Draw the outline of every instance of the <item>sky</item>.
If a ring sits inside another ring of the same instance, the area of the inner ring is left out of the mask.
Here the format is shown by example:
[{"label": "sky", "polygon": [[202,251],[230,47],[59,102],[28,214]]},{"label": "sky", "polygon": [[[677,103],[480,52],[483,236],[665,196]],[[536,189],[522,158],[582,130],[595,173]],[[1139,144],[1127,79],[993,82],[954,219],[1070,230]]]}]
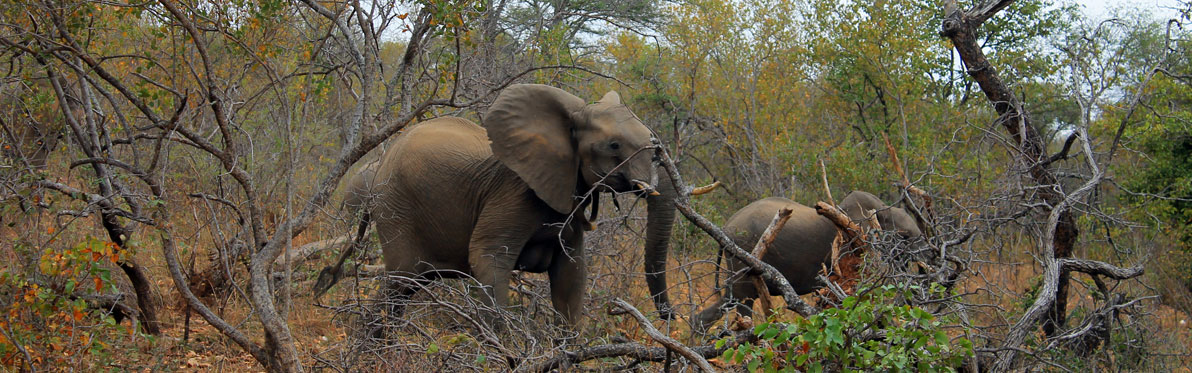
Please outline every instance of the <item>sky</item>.
[{"label": "sky", "polygon": [[1151,13],[1156,18],[1162,19],[1175,18],[1179,15],[1176,9],[1181,6],[1181,1],[1177,0],[1076,0],[1075,3],[1084,5],[1084,14],[1091,19],[1097,20],[1107,18],[1113,8],[1127,7],[1131,7],[1143,9]]}]

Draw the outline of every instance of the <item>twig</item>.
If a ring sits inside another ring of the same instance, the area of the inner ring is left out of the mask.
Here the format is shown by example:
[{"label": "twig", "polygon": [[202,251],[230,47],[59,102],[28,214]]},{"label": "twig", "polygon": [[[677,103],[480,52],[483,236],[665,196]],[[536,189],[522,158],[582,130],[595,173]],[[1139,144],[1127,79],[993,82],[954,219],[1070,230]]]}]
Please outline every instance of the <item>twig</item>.
[{"label": "twig", "polygon": [[899,186],[909,192],[922,198],[924,202],[924,207],[929,215],[931,214],[932,198],[923,190],[911,184],[898,156],[897,152],[888,139],[888,136],[883,132],[882,134],[884,143],[890,156],[891,162],[895,171],[900,179]]},{"label": "twig", "polygon": [[[659,362],[664,361],[670,351],[664,347],[650,347],[634,342],[625,342],[588,347],[573,352],[563,351],[551,359],[517,370],[525,372],[546,372],[573,364],[591,360],[618,357],[625,357],[632,358],[636,361],[644,361]],[[721,355],[725,350],[746,342],[755,341],[756,337],[751,330],[745,330],[734,333],[734,341],[717,348],[713,345],[691,347],[691,349],[705,358],[711,358]]]},{"label": "twig", "polygon": [[838,285],[823,274],[818,274],[817,278],[820,282],[824,284],[827,289],[838,299],[842,300],[846,298],[847,296],[842,289]]},{"label": "twig", "polygon": [[[307,260],[317,253],[327,249],[342,246],[350,242],[350,236],[346,234],[335,238],[309,243],[301,246],[290,254],[289,263],[291,267],[297,263]],[[273,266],[279,267],[285,265],[285,256],[281,255],[274,261]]]},{"label": "twig", "polygon": [[[0,325],[0,331],[16,348],[20,352],[24,355],[26,366],[29,373],[37,373],[37,368],[33,365],[34,361],[29,353],[22,344],[16,341],[4,325]],[[7,311],[3,315],[5,318],[5,325],[11,325],[11,320],[9,320]]]},{"label": "twig", "polygon": [[826,166],[821,158],[819,161],[821,168],[821,172],[822,182],[826,198],[832,206],[836,206],[836,203],[833,198],[831,192],[827,179],[826,172]]},{"label": "twig", "polygon": [[613,304],[626,311],[637,320],[647,334],[652,338],[669,349],[678,353],[697,365],[703,372],[715,372],[715,370],[705,359],[690,348],[673,339],[656,329],[644,315],[632,305],[619,298],[613,299]]}]

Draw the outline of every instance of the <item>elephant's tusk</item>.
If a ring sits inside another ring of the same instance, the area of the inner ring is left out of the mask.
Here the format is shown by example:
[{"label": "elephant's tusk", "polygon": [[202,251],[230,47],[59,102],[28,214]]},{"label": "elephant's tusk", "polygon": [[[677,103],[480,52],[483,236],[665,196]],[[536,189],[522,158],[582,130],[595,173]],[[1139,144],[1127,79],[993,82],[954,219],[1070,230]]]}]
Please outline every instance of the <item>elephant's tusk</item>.
[{"label": "elephant's tusk", "polygon": [[714,181],[713,183],[705,186],[694,188],[691,193],[692,196],[696,196],[708,193],[712,191],[718,187],[722,183],[719,181]]},{"label": "elephant's tusk", "polygon": [[654,187],[647,183],[642,181],[635,180],[634,183],[638,188],[642,190],[647,191],[650,196],[657,196],[662,195],[654,189]]}]

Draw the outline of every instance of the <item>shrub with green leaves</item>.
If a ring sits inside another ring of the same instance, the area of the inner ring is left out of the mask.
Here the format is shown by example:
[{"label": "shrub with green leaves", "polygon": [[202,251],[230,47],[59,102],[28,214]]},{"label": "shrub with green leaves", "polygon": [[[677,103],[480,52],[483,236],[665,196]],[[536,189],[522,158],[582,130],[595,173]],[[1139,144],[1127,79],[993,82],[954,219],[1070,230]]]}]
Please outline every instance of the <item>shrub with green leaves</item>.
[{"label": "shrub with green leaves", "polygon": [[28,254],[33,250],[38,250],[35,272],[6,268],[0,276],[0,371],[34,369],[38,367],[72,368],[72,370],[93,370],[113,359],[110,336],[135,333],[134,326],[123,327],[107,312],[85,299],[89,295],[111,294],[117,291],[106,263],[114,266],[119,260],[119,250],[113,243],[88,236],[72,246],[52,243],[43,248],[32,247],[22,241],[15,243],[14,251],[20,254]]},{"label": "shrub with green leaves", "polygon": [[[902,300],[911,299],[913,290],[890,285],[860,291],[857,296],[846,297],[840,308],[828,309],[819,314],[790,323],[770,322],[757,325],[754,330],[759,339],[757,344],[744,344],[724,351],[723,360],[746,364],[751,371],[802,371],[819,372],[828,369],[835,371],[955,371],[973,352],[972,341],[962,337],[951,337],[944,329],[944,325],[953,325],[920,308],[908,305]],[[717,347],[723,346],[728,340],[717,341]]]}]

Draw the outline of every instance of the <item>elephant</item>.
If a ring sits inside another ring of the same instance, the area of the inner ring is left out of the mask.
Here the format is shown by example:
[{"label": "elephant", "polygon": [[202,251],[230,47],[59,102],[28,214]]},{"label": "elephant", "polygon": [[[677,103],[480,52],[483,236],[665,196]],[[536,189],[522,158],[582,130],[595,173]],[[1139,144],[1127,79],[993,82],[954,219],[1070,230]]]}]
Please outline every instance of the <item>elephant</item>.
[{"label": "elephant", "polygon": [[[619,94],[612,90],[591,104],[559,88],[532,84],[516,84],[503,89],[478,125],[463,118],[441,117],[414,125],[396,138],[374,168],[367,168],[348,182],[347,204],[366,209],[358,235],[362,235],[370,219],[375,222],[386,272],[410,277],[421,283],[444,278],[470,276],[482,285],[481,301],[491,306],[508,306],[511,271],[548,272],[553,306],[568,324],[580,323],[587,280],[583,236],[597,214],[598,198],[602,193],[630,193],[647,199],[646,277],[656,301],[666,304],[664,272],[669,235],[674,222],[673,189],[668,178],[658,178],[656,148],[661,145],[650,130],[622,103]],[[412,296],[419,286],[394,281],[388,285],[391,294],[401,300]],[[588,218],[582,212],[591,207]]]},{"label": "elephant", "polygon": [[[812,292],[822,286],[816,276],[824,266],[830,267],[832,244],[838,230],[835,224],[819,214],[812,208],[784,198],[772,197],[762,199],[749,204],[732,215],[724,226],[725,232],[729,234],[737,245],[748,250],[756,244],[763,232],[769,225],[777,211],[785,207],[793,210],[792,214],[761,259],[777,269],[789,282],[795,291],[800,295]],[[913,217],[901,208],[888,206],[873,194],[862,191],[854,191],[846,196],[838,205],[850,219],[862,226],[868,226],[864,223],[874,218],[881,229],[894,231],[902,239],[913,239],[921,236],[921,230]],[[736,306],[739,313],[749,317],[752,313],[752,300],[758,297],[757,290],[748,276],[730,276],[725,286],[729,295],[719,297],[712,305],[699,312],[696,316],[694,326],[695,330],[704,330],[724,314],[726,305],[731,301],[740,300]],[[726,264],[727,272],[731,274],[748,267],[738,259],[727,259]],[[772,295],[782,294],[775,284],[767,282],[768,289]]]}]

